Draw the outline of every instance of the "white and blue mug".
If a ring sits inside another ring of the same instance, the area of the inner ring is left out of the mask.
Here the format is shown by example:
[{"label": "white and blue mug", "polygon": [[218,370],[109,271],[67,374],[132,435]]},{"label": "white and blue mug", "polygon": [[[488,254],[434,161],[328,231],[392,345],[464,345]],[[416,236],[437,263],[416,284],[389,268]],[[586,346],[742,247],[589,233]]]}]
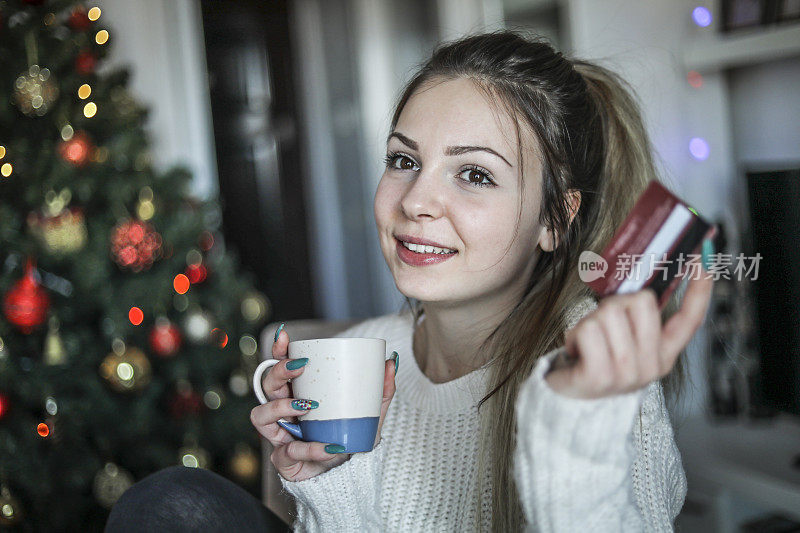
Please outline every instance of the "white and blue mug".
[{"label": "white and blue mug", "polygon": [[[337,444],[345,447],[344,453],[368,452],[373,449],[381,411],[386,355],[386,340],[374,338],[351,338],[337,337],[295,341],[291,341],[288,346],[288,359],[309,358],[302,374],[291,379],[292,397],[300,399],[316,400],[320,406],[300,416],[297,425],[280,418],[277,423],[295,437],[304,441]],[[254,373],[253,382],[254,391],[262,405],[268,402],[262,388],[262,376],[265,370],[282,361],[278,359],[267,359],[259,364]]]}]

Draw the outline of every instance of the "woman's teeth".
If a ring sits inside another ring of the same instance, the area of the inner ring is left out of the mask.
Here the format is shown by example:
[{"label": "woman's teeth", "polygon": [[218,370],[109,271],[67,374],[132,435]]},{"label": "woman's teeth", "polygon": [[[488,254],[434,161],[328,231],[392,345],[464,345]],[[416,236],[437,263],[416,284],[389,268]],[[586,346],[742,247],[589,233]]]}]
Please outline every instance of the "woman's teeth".
[{"label": "woman's teeth", "polygon": [[408,249],[417,253],[427,253],[446,254],[455,253],[455,251],[453,250],[431,246],[421,245],[401,241],[404,247],[408,248]]}]

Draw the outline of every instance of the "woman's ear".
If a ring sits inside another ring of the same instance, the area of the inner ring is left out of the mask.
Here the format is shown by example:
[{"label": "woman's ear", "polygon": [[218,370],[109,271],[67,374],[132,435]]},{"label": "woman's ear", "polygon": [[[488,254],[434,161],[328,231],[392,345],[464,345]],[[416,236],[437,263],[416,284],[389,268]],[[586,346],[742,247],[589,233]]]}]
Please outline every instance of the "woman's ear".
[{"label": "woman's ear", "polygon": [[[552,229],[546,227],[542,227],[539,237],[539,245],[543,251],[551,252],[557,247],[558,237]],[[569,214],[569,224],[571,224],[579,209],[581,201],[581,194],[579,190],[573,189],[568,189],[566,201]]]}]

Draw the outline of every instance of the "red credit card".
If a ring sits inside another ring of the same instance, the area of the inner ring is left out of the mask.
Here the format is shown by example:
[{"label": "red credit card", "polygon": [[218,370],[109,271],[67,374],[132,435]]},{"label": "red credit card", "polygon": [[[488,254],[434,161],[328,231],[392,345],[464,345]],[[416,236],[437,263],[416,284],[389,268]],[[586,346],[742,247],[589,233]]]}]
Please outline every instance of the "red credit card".
[{"label": "red credit card", "polygon": [[662,309],[684,274],[701,275],[700,250],[703,240],[713,238],[717,230],[715,225],[710,224],[689,209],[687,205],[655,179],[650,183],[600,255],[590,251],[584,251],[579,258],[579,273],[582,280],[601,298],[613,294],[631,293],[646,288],[654,289]]}]

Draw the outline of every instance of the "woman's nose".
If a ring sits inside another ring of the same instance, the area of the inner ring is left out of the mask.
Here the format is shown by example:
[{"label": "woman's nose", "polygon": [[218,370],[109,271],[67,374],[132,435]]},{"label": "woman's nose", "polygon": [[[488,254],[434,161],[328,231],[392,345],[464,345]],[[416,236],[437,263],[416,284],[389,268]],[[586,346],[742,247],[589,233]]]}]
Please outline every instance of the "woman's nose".
[{"label": "woman's nose", "polygon": [[405,215],[410,219],[415,220],[423,217],[438,218],[444,214],[445,194],[444,186],[438,172],[434,169],[422,171],[410,182],[401,201],[401,207]]}]

